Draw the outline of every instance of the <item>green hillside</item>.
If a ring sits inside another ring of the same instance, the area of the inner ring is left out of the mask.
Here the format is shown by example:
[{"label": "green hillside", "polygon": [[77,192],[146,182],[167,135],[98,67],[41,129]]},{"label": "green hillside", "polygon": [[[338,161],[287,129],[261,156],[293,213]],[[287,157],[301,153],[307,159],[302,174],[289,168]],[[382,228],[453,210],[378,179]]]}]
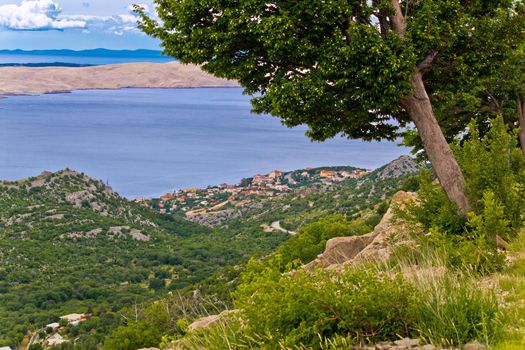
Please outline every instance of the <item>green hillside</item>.
[{"label": "green hillside", "polygon": [[[373,227],[381,217],[389,197],[399,189],[411,185],[411,175],[416,167],[411,160],[396,160],[388,165],[388,174],[381,168],[359,179],[343,181],[328,187],[310,186],[277,198],[261,200],[259,206],[241,211],[240,215],[212,227],[201,226],[186,220],[179,215],[161,214],[142,205],[122,198],[101,182],[68,169],[55,173],[46,173],[26,180],[0,183],[0,254],[2,262],[0,269],[0,343],[15,346],[26,343],[31,336],[43,331],[46,324],[58,321],[60,316],[72,313],[88,313],[94,316],[77,328],[66,329],[68,338],[75,336],[81,349],[93,349],[117,327],[126,324],[135,310],[170,293],[191,295],[196,288],[206,297],[213,298],[216,302],[228,304],[244,262],[253,256],[268,256],[292,236],[286,230],[295,230],[326,216],[338,214],[351,220],[362,216],[366,227]],[[281,229],[270,228],[276,221],[282,225]]]},{"label": "green hillside", "polygon": [[0,341],[13,345],[19,344],[27,333],[55,321],[63,314],[89,312],[94,314],[89,331],[99,342],[105,334],[123,321],[117,311],[123,307],[155,298],[171,290],[195,283],[214,272],[221,266],[229,265],[258,252],[264,253],[274,248],[286,235],[268,233],[251,241],[255,244],[247,248],[245,242],[249,236],[230,240],[224,234],[177,218],[159,215],[124,199],[100,182],[68,169],[56,173],[46,173],[31,179],[15,182],[2,182],[0,186]]}]

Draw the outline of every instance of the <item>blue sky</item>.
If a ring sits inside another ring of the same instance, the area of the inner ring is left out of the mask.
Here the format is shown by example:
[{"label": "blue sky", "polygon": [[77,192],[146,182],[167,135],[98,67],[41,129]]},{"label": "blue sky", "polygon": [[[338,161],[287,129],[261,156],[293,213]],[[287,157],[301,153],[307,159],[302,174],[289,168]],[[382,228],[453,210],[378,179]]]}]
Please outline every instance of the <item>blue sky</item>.
[{"label": "blue sky", "polygon": [[143,4],[148,11],[152,11],[152,0],[126,0],[0,0],[0,49],[76,49],[106,48],[113,49],[159,49],[158,41],[148,37],[136,29],[136,18],[130,10],[130,6],[135,3]]}]

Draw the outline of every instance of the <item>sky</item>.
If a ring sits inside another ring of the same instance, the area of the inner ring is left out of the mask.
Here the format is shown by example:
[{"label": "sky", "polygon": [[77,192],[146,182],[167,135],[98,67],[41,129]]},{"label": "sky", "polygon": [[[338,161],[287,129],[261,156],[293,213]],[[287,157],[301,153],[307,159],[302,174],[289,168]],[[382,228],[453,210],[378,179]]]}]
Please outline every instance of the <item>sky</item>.
[{"label": "sky", "polygon": [[116,49],[160,49],[158,41],[145,35],[136,28],[136,16],[130,11],[131,5],[136,3],[144,6],[147,11],[153,11],[152,0],[141,0],[137,1],[129,0],[0,0],[0,49],[22,49],[27,50],[50,49],[71,49],[75,50],[99,48]]}]

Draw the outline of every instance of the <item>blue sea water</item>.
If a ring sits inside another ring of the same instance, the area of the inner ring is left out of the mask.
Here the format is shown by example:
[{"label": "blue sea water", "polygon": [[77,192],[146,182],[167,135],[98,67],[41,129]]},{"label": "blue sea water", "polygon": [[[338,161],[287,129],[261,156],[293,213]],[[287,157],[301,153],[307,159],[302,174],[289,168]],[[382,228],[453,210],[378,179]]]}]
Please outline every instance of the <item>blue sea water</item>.
[{"label": "blue sea water", "polygon": [[0,50],[0,65],[19,64],[40,64],[61,63],[83,65],[91,65],[114,64],[140,62],[165,63],[175,60],[173,58],[161,55],[160,51],[141,50],[133,51],[118,51],[98,49],[96,50],[72,51],[68,50],[27,51],[17,50],[12,51],[4,50]]},{"label": "blue sea water", "polygon": [[370,143],[339,138],[322,143],[312,143],[304,135],[306,129],[302,127],[291,129],[282,126],[277,118],[251,114],[249,100],[239,88],[214,88],[210,89],[136,89],[77,91],[69,94],[11,97],[0,100],[0,178],[13,180],[36,175],[45,170],[54,171],[68,167],[108,182],[117,192],[128,197],[158,195],[177,188],[200,187],[226,182],[235,184],[242,178],[277,169],[284,170],[333,165],[350,165],[368,168],[378,167],[408,151],[391,142]]}]

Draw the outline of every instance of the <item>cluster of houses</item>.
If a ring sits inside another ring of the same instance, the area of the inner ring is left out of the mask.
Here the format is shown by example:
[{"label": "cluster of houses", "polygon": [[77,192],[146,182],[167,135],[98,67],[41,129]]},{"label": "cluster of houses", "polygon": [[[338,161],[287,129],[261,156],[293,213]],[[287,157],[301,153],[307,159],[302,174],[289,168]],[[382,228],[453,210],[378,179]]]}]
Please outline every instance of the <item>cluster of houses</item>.
[{"label": "cluster of houses", "polygon": [[47,346],[53,346],[62,344],[68,342],[59,332],[64,329],[64,324],[73,327],[80,325],[80,323],[88,320],[91,318],[91,314],[79,314],[75,313],[66,315],[60,317],[61,322],[55,322],[45,325],[45,331],[51,335],[44,340],[43,339],[43,344]]},{"label": "cluster of houses", "polygon": [[175,191],[171,193],[167,193],[155,199],[147,198],[137,198],[136,202],[148,207],[158,210],[161,214],[181,212],[189,216],[209,210],[214,211],[220,210],[229,204],[240,202],[244,203],[251,198],[258,197],[274,197],[282,195],[307,184],[317,183],[327,185],[337,182],[362,177],[370,171],[362,170],[337,170],[308,168],[300,171],[286,172],[275,170],[266,175],[258,174],[251,178],[241,180],[239,184],[234,185],[224,184],[203,189],[194,188]]}]

